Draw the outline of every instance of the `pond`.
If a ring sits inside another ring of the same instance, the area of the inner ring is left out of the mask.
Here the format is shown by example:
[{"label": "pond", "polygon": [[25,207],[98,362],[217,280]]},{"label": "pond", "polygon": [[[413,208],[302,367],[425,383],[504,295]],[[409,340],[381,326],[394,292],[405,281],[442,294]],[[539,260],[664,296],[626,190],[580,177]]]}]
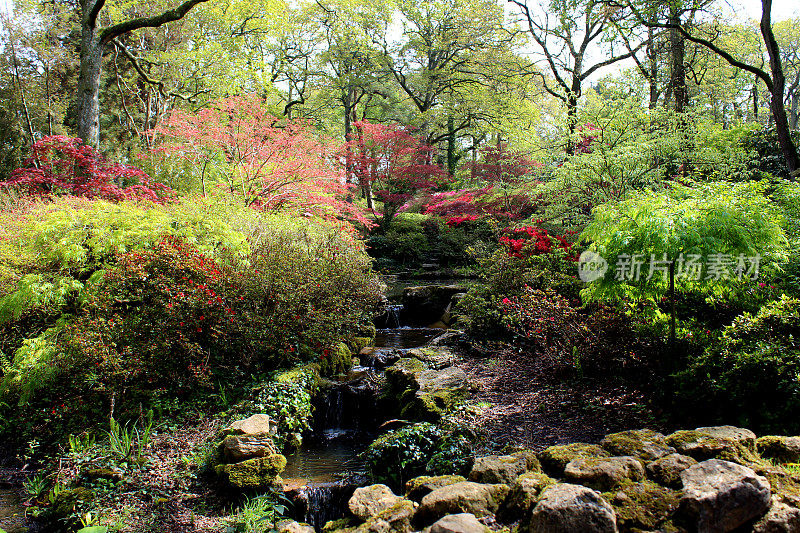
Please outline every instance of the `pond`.
[{"label": "pond", "polygon": [[8,533],[20,533],[26,530],[25,525],[25,509],[22,505],[21,497],[17,490],[0,488],[0,529],[4,530]]}]

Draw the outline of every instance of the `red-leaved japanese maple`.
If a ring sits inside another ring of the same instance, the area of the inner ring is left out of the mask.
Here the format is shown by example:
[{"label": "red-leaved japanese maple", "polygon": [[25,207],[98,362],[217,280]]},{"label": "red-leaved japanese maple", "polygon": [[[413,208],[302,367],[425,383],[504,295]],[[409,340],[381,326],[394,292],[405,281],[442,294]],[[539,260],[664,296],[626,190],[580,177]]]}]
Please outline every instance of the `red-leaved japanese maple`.
[{"label": "red-leaved japanese maple", "polygon": [[230,195],[239,198],[246,206],[269,211],[292,209],[302,213],[310,213],[327,218],[345,218],[369,224],[362,211],[346,199],[349,193],[343,173],[335,169],[335,152],[303,122],[280,120],[268,113],[262,100],[254,96],[238,96],[223,99],[197,112],[175,111],[154,132],[163,137],[155,150],[167,155],[185,158],[202,168],[213,167]]},{"label": "red-leaved japanese maple", "polygon": [[480,162],[468,164],[467,168],[472,174],[474,179],[484,182],[483,187],[436,193],[430,196],[423,205],[423,213],[439,216],[445,219],[448,225],[456,226],[488,216],[503,220],[514,220],[529,217],[534,211],[533,198],[520,187],[523,180],[542,165],[527,158],[522,154],[508,150],[507,145],[503,144],[496,147],[482,148]]},{"label": "red-leaved japanese maple", "polygon": [[433,163],[433,148],[414,136],[404,126],[375,124],[365,121],[354,123],[355,137],[348,142],[345,150],[360,186],[370,188],[377,199],[382,202],[381,226],[386,228],[403,205],[417,193],[431,190],[443,182],[447,173]]},{"label": "red-leaved japanese maple", "polygon": [[113,201],[132,200],[147,200],[161,203],[172,196],[174,192],[165,185],[153,181],[140,169],[127,165],[111,162],[102,157],[94,148],[83,144],[81,139],[62,136],[47,136],[33,144],[31,156],[25,161],[26,167],[14,170],[8,180],[0,182],[0,186],[15,189],[26,195],[36,197],[50,197],[60,195],[65,195]]}]

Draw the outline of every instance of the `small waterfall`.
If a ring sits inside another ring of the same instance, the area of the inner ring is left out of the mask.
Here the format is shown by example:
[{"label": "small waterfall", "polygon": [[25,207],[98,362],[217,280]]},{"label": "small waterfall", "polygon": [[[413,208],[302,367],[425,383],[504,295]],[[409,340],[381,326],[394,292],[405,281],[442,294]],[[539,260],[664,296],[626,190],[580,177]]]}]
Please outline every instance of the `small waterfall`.
[{"label": "small waterfall", "polygon": [[402,304],[394,303],[388,303],[383,314],[375,318],[374,322],[378,328],[385,329],[401,328],[401,318]]},{"label": "small waterfall", "polygon": [[294,491],[291,497],[295,505],[295,520],[308,523],[318,531],[329,521],[339,519],[346,515],[348,502],[354,491],[360,485],[351,481],[341,481],[337,482],[326,483],[304,486]]}]

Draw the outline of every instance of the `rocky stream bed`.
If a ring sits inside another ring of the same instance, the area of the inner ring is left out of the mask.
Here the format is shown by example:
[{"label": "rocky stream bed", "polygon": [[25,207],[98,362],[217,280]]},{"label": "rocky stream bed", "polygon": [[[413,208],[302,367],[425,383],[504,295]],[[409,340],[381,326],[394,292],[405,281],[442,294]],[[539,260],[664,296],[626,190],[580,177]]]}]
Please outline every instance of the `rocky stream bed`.
[{"label": "rocky stream bed", "polygon": [[[757,436],[746,429],[729,426],[711,427],[665,434],[651,429],[625,430],[607,434],[603,430],[632,427],[637,418],[605,419],[601,414],[585,420],[582,434],[580,417],[572,417],[566,433],[560,430],[563,421],[534,414],[545,412],[531,396],[519,395],[503,405],[504,384],[486,381],[486,360],[476,362],[460,348],[459,332],[447,331],[451,310],[464,288],[452,284],[405,288],[378,323],[379,328],[369,343],[359,341],[351,370],[333,379],[323,379],[315,398],[313,424],[300,447],[282,455],[273,440],[277,425],[268,415],[258,413],[225,426],[210,420],[184,436],[167,435],[152,446],[164,450],[165,479],[178,478],[181,450],[175,443],[216,442],[210,467],[216,478],[212,484],[202,479],[181,484],[165,480],[161,500],[141,500],[164,528],[139,530],[133,517],[128,531],[225,531],[224,517],[207,511],[207,503],[233,490],[252,494],[278,489],[292,504],[287,511],[292,518],[275,523],[276,530],[289,533],[337,532],[408,533],[482,533],[517,530],[522,533],[705,532],[793,533],[800,529],[800,437]],[[526,418],[543,427],[515,432],[495,420],[486,428],[474,422],[475,433],[501,431],[507,437],[488,442],[462,475],[419,476],[393,487],[371,483],[362,452],[385,432],[419,421],[437,422],[459,406],[478,399],[496,419],[502,419],[508,405],[514,406],[512,423],[524,427]],[[15,533],[25,526],[18,489],[0,489],[0,528]],[[500,358],[502,380],[527,382],[533,379],[508,360]],[[631,395],[619,393],[614,401],[631,403]],[[123,480],[118,490],[135,485],[135,480]]]}]

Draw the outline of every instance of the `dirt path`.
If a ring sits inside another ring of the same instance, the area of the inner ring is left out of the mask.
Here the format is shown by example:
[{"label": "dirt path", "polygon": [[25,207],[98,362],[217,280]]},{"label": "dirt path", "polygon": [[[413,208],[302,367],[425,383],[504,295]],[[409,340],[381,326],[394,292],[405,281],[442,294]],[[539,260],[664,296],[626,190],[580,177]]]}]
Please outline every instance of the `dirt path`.
[{"label": "dirt path", "polygon": [[644,427],[664,429],[651,408],[647,406],[647,396],[643,392],[612,380],[563,380],[550,376],[534,358],[524,356],[509,349],[499,349],[490,358],[467,356],[458,364],[480,388],[473,399],[490,404],[476,422],[488,436],[487,449],[498,449],[508,445],[517,445],[539,450],[551,445],[572,442],[597,442],[607,433]]}]

